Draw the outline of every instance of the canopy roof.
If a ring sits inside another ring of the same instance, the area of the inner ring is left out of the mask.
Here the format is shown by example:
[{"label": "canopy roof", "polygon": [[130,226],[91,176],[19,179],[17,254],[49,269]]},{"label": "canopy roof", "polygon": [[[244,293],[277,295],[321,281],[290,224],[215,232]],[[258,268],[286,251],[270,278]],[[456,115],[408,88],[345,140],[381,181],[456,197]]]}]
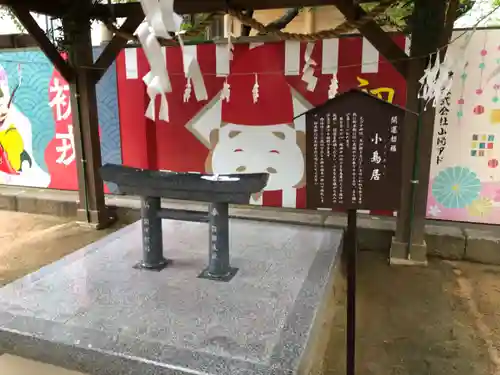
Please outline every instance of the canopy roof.
[{"label": "canopy roof", "polygon": [[[224,11],[228,6],[234,9],[271,9],[310,6],[335,5],[336,0],[176,0],[174,4],[175,11],[180,14],[206,13],[211,12]],[[70,12],[82,0],[0,0],[0,5],[12,5],[23,6],[31,11],[56,17],[61,17]],[[116,4],[113,5],[113,11],[107,4],[96,4],[93,8],[93,15],[103,16],[107,14],[117,17],[126,17],[137,11],[142,11],[139,2],[134,3]],[[370,0],[353,0],[353,3],[358,3],[374,2]]]}]

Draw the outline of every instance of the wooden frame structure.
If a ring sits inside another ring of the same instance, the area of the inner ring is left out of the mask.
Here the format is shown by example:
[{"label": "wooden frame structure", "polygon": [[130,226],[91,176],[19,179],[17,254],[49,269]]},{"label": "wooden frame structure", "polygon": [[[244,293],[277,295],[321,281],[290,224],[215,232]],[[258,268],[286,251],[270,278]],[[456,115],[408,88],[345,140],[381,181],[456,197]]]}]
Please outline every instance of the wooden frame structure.
[{"label": "wooden frame structure", "polygon": [[[112,220],[105,204],[103,183],[98,173],[101,161],[95,89],[96,84],[128,41],[123,35],[132,33],[145,17],[139,3],[111,4],[94,4],[94,0],[0,0],[0,5],[10,6],[21,23],[36,41],[42,50],[70,84],[71,88],[79,187],[79,218],[99,228],[107,226]],[[176,0],[174,8],[180,14],[226,12],[229,8],[239,10],[334,5],[341,11],[347,20],[355,24],[361,33],[407,80],[408,109],[419,113],[420,105],[417,95],[420,87],[417,81],[421,77],[428,56],[446,43],[449,38],[459,0],[415,0],[416,23],[413,29],[411,53],[409,57],[374,20],[366,20],[366,14],[358,4],[372,0]],[[424,234],[425,208],[433,131],[433,111],[428,111],[423,117],[426,124],[420,133],[418,124],[410,120],[405,126],[403,163],[404,167],[403,185],[396,237],[393,242],[391,257],[425,260]],[[121,29],[123,34],[117,33],[94,62],[92,58],[92,49],[90,35],[90,19],[111,20],[120,17],[127,18]],[[64,31],[70,52],[66,61],[31,16],[31,11],[62,19]],[[418,173],[411,174],[415,161],[416,147],[422,149]],[[380,0],[380,3],[390,3],[394,0]]]}]

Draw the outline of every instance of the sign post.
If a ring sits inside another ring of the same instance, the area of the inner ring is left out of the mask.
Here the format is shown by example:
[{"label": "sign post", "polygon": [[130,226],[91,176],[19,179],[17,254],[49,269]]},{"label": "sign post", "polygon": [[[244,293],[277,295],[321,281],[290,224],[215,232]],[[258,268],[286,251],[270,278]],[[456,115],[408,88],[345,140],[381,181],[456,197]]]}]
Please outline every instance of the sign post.
[{"label": "sign post", "polygon": [[344,251],[347,255],[347,295],[346,350],[346,375],[355,375],[356,330],[356,286],[357,264],[357,254],[358,250],[357,241],[357,211],[351,208],[348,212],[347,228],[344,240]]},{"label": "sign post", "polygon": [[400,126],[408,112],[403,108],[384,101],[367,93],[357,90],[351,90],[339,95],[323,104],[306,112],[306,152],[307,208],[312,209],[329,209],[348,212],[348,221],[343,250],[347,256],[347,290],[346,369],[347,375],[355,375],[356,321],[356,306],[357,210],[381,210],[394,211],[398,209],[401,192],[401,158]]}]

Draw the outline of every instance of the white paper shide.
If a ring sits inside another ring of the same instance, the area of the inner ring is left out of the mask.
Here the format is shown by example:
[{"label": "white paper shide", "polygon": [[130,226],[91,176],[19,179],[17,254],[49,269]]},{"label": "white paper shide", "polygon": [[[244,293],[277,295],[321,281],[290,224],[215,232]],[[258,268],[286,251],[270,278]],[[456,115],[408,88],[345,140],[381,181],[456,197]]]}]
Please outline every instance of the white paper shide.
[{"label": "white paper shide", "polygon": [[305,61],[302,73],[302,79],[307,85],[307,90],[311,92],[315,90],[318,80],[318,79],[314,74],[314,69],[317,63],[312,59],[312,55],[315,45],[316,44],[312,42],[307,45],[305,53],[304,60]]},{"label": "white paper shide", "polygon": [[331,99],[335,97],[336,96],[338,92],[338,88],[339,84],[338,83],[337,77],[334,73],[331,78],[328,93],[328,98]]},{"label": "white paper shide", "polygon": [[143,78],[150,101],[144,116],[154,121],[156,117],[155,101],[157,96],[161,97],[158,119],[169,122],[168,102],[166,94],[172,91],[171,85],[164,54],[157,38],[171,39],[173,35],[177,36],[182,48],[184,67],[184,72],[187,81],[184,96],[184,102],[189,101],[193,89],[197,101],[206,100],[208,96],[199,64],[196,55],[196,46],[183,46],[181,26],[183,20],[181,16],[174,13],[174,0],[140,0],[146,19],[137,29],[136,34],[140,41],[151,69]]},{"label": "white paper shide", "polygon": [[255,81],[252,90],[252,94],[253,102],[256,103],[258,102],[259,98],[259,85],[258,76],[259,75],[255,74]]},{"label": "white paper shide", "polygon": [[142,78],[147,87],[147,91],[150,101],[146,111],[145,116],[151,120],[155,120],[155,100],[158,95],[161,97],[159,119],[165,121],[169,121],[168,109],[168,105],[166,97],[166,93],[171,92],[171,86],[169,77],[165,66],[163,54],[161,50],[161,46],[156,37],[151,31],[150,27],[145,22],[138,27],[136,33],[143,47],[146,57],[149,62],[151,70]]},{"label": "white paper shide", "polygon": [[231,88],[229,83],[228,82],[227,77],[223,85],[223,87],[221,93],[221,100],[226,100],[224,101],[229,102],[230,98],[230,92]]},{"label": "white paper shide", "polygon": [[444,99],[450,92],[453,84],[453,80],[456,72],[463,68],[467,63],[465,60],[466,51],[470,41],[470,35],[468,40],[460,50],[458,54],[453,54],[449,48],[447,51],[445,57],[441,60],[442,52],[440,49],[434,54],[429,57],[428,67],[424,70],[424,74],[418,82],[422,85],[418,96],[425,101],[427,107],[428,102],[435,108],[443,97]]}]

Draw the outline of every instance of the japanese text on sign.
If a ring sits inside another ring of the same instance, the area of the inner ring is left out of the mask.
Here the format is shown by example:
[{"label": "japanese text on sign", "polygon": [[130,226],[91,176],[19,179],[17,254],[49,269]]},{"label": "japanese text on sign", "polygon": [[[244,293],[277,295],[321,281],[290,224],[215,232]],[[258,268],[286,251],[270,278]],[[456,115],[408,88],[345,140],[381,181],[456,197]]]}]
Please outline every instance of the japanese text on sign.
[{"label": "japanese text on sign", "polygon": [[326,138],[325,135],[325,118],[319,118],[320,128],[320,138],[319,140],[320,144],[319,148],[320,148],[319,152],[320,156],[319,155],[320,161],[319,159],[320,173],[319,179],[320,191],[320,199],[323,204],[325,200],[325,147],[327,150],[327,146],[325,143]]},{"label": "japanese text on sign", "polygon": [[344,121],[343,117],[339,117],[339,142],[338,165],[338,182],[339,186],[338,203],[342,204],[344,200],[343,198],[344,192],[344,158],[345,140],[345,136]]},{"label": "japanese text on sign", "polygon": [[406,110],[357,91],[346,95],[352,95],[355,100],[336,97],[319,107],[312,110],[306,114],[306,178],[309,182],[307,186],[307,208],[374,209],[388,210],[397,209],[399,202],[401,178],[400,128]]},{"label": "japanese text on sign", "polygon": [[450,110],[451,92],[448,92],[445,97],[440,100],[439,117],[439,125],[436,140],[436,164],[439,165],[444,159],[444,152],[446,148],[447,143],[448,123],[448,117]]},{"label": "japanese text on sign", "polygon": [[211,216],[210,231],[210,240],[211,252],[211,256],[214,260],[219,258],[219,251],[217,242],[218,240],[217,232],[218,230],[215,220],[215,219],[219,214],[219,213],[215,207],[210,211],[212,218]]},{"label": "japanese text on sign", "polygon": [[[328,129],[331,129],[332,137],[332,152],[330,156],[329,160],[332,160],[338,153],[338,141],[337,116],[336,114],[327,114],[327,123]],[[332,201],[331,199],[332,204],[337,204],[338,202],[339,189],[338,180],[338,163],[332,163]]]},{"label": "japanese text on sign", "polygon": [[398,132],[399,134],[398,121],[398,117],[396,116],[392,116],[391,118],[390,131],[390,152],[396,152],[397,150]]}]

